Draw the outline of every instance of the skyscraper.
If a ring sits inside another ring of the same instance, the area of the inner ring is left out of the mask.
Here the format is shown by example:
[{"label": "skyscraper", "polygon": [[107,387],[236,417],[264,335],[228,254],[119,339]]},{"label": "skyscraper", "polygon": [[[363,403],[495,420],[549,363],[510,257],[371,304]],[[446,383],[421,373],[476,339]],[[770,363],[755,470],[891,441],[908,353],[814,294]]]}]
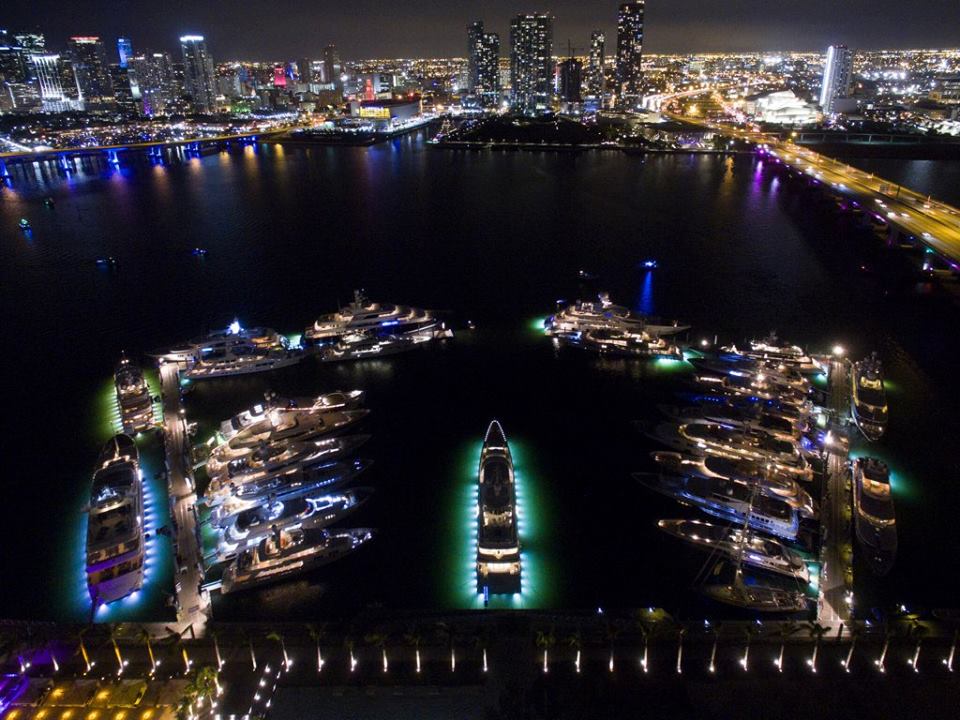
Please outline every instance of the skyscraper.
[{"label": "skyscraper", "polygon": [[595,98],[601,105],[605,89],[604,66],[605,42],[605,35],[602,30],[594,30],[591,34],[591,38],[586,75],[586,85],[587,93],[590,97]]},{"label": "skyscraper", "polygon": [[128,60],[134,55],[131,39],[123,37],[117,38],[117,46],[119,61],[119,66],[124,69],[128,68]]},{"label": "skyscraper", "polygon": [[139,104],[140,92],[136,82],[135,75],[129,67],[125,68],[118,64],[110,67],[110,74],[114,97],[114,102],[117,108],[125,117],[132,118],[140,114]]},{"label": "skyscraper", "polygon": [[566,104],[576,104],[582,102],[582,95],[581,90],[583,75],[583,63],[577,59],[572,57],[559,62],[559,93],[561,101]]},{"label": "skyscraper", "polygon": [[103,43],[98,36],[75,36],[68,39],[68,56],[72,64],[81,99],[87,107],[113,103],[113,92],[105,56]]},{"label": "skyscraper", "polygon": [[213,112],[215,108],[215,85],[212,59],[208,52],[204,37],[199,35],[185,35],[180,38],[184,70],[184,87],[193,107],[194,112],[204,114]]},{"label": "skyscraper", "polygon": [[618,17],[617,54],[616,72],[618,101],[621,107],[634,107],[640,95],[642,74],[641,68],[644,21],[644,0],[620,4]]},{"label": "skyscraper", "polygon": [[59,54],[48,54],[34,53],[29,56],[35,78],[39,88],[43,112],[57,113],[80,109],[78,101],[72,98],[64,89],[62,73],[64,65]]},{"label": "skyscraper", "polygon": [[499,66],[500,41],[497,33],[485,33],[483,21],[477,21],[468,26],[468,93],[485,106],[497,105],[500,89]]},{"label": "skyscraper", "polygon": [[521,14],[512,19],[510,28],[512,104],[515,110],[525,113],[533,113],[548,109],[550,104],[553,72],[553,17],[546,14]]},{"label": "skyscraper", "polygon": [[837,100],[849,98],[852,79],[852,67],[853,53],[844,45],[832,45],[828,49],[823,76],[820,99],[820,104],[824,113],[831,114],[839,111]]},{"label": "skyscraper", "polygon": [[343,85],[341,80],[342,68],[340,57],[337,48],[333,45],[329,45],[324,48],[321,69],[321,82],[329,84],[333,84],[338,91],[342,92]]}]

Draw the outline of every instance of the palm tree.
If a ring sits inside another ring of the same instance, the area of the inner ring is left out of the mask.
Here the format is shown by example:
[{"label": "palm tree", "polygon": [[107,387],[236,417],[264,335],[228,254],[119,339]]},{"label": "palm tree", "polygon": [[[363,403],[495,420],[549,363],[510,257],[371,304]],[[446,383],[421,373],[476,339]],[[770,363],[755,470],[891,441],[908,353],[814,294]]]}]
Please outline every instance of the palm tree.
[{"label": "palm tree", "polygon": [[676,671],[679,675],[682,673],[682,663],[683,641],[686,632],[686,628],[681,626],[678,631],[678,641],[677,652]]},{"label": "palm tree", "polygon": [[320,643],[325,634],[326,623],[320,626],[312,624],[308,625],[308,630],[310,637],[314,640],[316,648],[317,666],[317,671],[319,674],[322,670],[324,663],[321,651]]},{"label": "palm tree", "polygon": [[445,622],[440,621],[435,624],[436,629],[442,640],[445,639],[449,647],[450,655],[450,666],[451,672],[455,672],[456,666],[456,657],[454,637],[454,633],[451,627]]},{"label": "palm tree", "polygon": [[291,664],[286,650],[284,638],[281,633],[274,631],[267,634],[267,639],[278,642],[279,645],[282,652],[284,670],[288,670]]},{"label": "palm tree", "polygon": [[415,651],[415,672],[420,675],[421,667],[420,644],[422,640],[421,634],[417,625],[414,624],[409,628],[404,637],[407,643],[413,647]]},{"label": "palm tree", "polygon": [[636,626],[643,640],[643,652],[641,656],[640,663],[643,672],[648,673],[649,647],[649,643],[650,629],[644,620],[644,616],[642,612],[636,613]]},{"label": "palm tree", "polygon": [[618,622],[608,620],[605,624],[604,629],[604,636],[609,645],[609,650],[608,671],[612,673],[615,669],[614,654],[614,650],[615,642],[621,632],[621,628]]},{"label": "palm tree", "polygon": [[777,667],[779,672],[783,673],[783,669],[785,650],[785,646],[787,637],[797,632],[801,628],[795,621],[787,621],[779,624],[780,645],[780,649],[778,657],[774,662]]},{"label": "palm tree", "polygon": [[814,639],[814,647],[811,657],[807,661],[813,673],[817,673],[817,661],[820,644],[823,636],[828,632],[827,628],[815,622],[810,622],[808,625],[810,634]]},{"label": "palm tree", "polygon": [[850,672],[850,665],[858,639],[864,630],[861,625],[851,620],[848,629],[848,634],[852,640],[846,656],[842,663],[843,666],[846,672]]},{"label": "palm tree", "polygon": [[365,636],[365,642],[378,648],[382,657],[382,666],[384,674],[388,672],[388,659],[386,651],[386,645],[388,637],[385,633],[379,632],[370,633]]},{"label": "palm tree", "polygon": [[252,666],[252,671],[256,673],[257,667],[257,663],[253,641],[252,634],[247,634],[245,633],[249,648]]},{"label": "palm tree", "polygon": [[749,667],[749,655],[752,639],[758,635],[759,633],[754,624],[748,624],[744,630],[746,643],[745,644],[744,654],[741,659],[740,663],[746,673]]},{"label": "palm tree", "polygon": [[579,674],[581,669],[582,634],[578,627],[567,639],[567,644],[571,647],[575,649],[575,658],[574,663],[576,672]]},{"label": "palm tree", "polygon": [[356,669],[358,665],[358,661],[354,653],[355,642],[351,636],[347,636],[344,641],[344,646],[348,649],[349,655],[350,672],[353,673]]},{"label": "palm tree", "polygon": [[80,630],[77,636],[78,640],[78,649],[85,663],[85,673],[89,673],[93,666],[93,664],[90,659],[84,640],[84,634],[91,628],[89,626]]},{"label": "palm tree", "polygon": [[710,658],[708,666],[708,671],[711,673],[715,673],[716,669],[716,657],[718,646],[720,630],[723,624],[719,624],[711,627],[714,637],[711,650]]},{"label": "palm tree", "polygon": [[207,632],[212,638],[213,642],[218,673],[221,669],[222,671],[223,662],[219,644],[218,634],[216,630],[212,629]]},{"label": "palm tree", "polygon": [[145,627],[141,627],[139,633],[141,639],[145,642],[151,666],[151,676],[155,673],[157,665],[155,659],[152,647],[150,633]]},{"label": "palm tree", "polygon": [[885,674],[885,661],[889,646],[891,632],[888,624],[884,623],[885,626],[884,631],[884,641],[880,656],[875,662],[880,672]]},{"label": "palm tree", "polygon": [[943,661],[949,672],[953,672],[953,667],[956,647],[958,639],[958,635],[960,635],[960,628],[956,628],[953,635],[953,638],[948,656]]},{"label": "palm tree", "polygon": [[913,619],[910,628],[910,635],[916,639],[915,651],[912,659],[910,663],[914,670],[914,672],[919,672],[918,666],[923,636],[927,631],[926,627],[917,619]]},{"label": "palm tree", "polygon": [[536,643],[538,648],[542,649],[543,653],[543,673],[547,673],[549,668],[549,649],[555,644],[556,640],[553,627],[547,630],[538,630],[536,634]]},{"label": "palm tree", "polygon": [[109,625],[109,638],[111,643],[117,660],[118,666],[117,676],[121,675],[126,664],[122,656],[117,640],[119,636],[117,625]]}]

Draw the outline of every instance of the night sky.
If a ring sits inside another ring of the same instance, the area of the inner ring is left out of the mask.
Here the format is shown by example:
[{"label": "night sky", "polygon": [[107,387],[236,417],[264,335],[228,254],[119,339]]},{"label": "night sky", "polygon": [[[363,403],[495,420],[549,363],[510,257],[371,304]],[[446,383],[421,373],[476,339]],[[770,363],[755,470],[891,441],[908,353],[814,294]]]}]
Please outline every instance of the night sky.
[{"label": "night sky", "polygon": [[[131,35],[137,48],[175,49],[180,33],[206,34],[214,59],[293,59],[304,56],[315,57],[326,43],[339,45],[343,58],[461,56],[465,53],[465,26],[470,20],[483,19],[490,30],[499,32],[505,50],[510,17],[518,12],[549,11],[555,16],[555,49],[563,50],[569,38],[575,48],[587,45],[591,28],[606,30],[610,48],[615,34],[617,2],[604,0],[551,0],[531,6],[511,0],[493,0],[483,3],[456,0],[268,0],[261,2],[230,0],[6,0],[0,4],[0,28],[44,31],[51,46],[58,49],[69,35],[98,34],[112,41],[118,35]],[[654,52],[800,49],[821,49],[835,41],[862,48],[960,47],[960,0],[648,0],[645,49]]]}]

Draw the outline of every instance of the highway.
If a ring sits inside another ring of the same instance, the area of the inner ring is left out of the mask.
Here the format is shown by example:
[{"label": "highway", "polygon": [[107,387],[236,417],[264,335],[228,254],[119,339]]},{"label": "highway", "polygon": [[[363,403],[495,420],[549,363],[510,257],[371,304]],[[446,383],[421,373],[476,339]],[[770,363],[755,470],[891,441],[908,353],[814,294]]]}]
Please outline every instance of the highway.
[{"label": "highway", "polygon": [[174,526],[175,560],[175,583],[177,603],[177,632],[182,633],[192,625],[192,632],[198,636],[203,634],[210,610],[209,593],[200,591],[203,576],[202,553],[199,546],[197,518],[195,508],[197,498],[188,469],[187,455],[189,446],[186,430],[186,420],[181,400],[179,370],[177,363],[163,363],[159,368],[161,380],[164,415],[164,440],[171,514]]},{"label": "highway", "polygon": [[953,270],[960,270],[960,210],[887,180],[777,137],[743,128],[681,115],[663,113],[676,120],[696,124],[734,138],[755,144],[770,157],[828,187],[835,194],[845,196],[858,202],[865,212],[870,212],[907,236],[914,237],[922,244],[939,255],[950,264]]}]

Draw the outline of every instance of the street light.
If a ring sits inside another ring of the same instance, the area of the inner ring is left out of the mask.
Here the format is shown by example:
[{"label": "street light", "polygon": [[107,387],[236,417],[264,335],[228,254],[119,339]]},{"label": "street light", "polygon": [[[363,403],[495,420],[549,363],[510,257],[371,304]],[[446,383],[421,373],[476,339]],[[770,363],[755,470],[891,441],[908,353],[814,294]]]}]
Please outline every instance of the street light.
[{"label": "street light", "polygon": [[845,352],[845,348],[839,344],[835,344],[832,349],[832,353],[835,357],[839,358],[844,356]]}]

